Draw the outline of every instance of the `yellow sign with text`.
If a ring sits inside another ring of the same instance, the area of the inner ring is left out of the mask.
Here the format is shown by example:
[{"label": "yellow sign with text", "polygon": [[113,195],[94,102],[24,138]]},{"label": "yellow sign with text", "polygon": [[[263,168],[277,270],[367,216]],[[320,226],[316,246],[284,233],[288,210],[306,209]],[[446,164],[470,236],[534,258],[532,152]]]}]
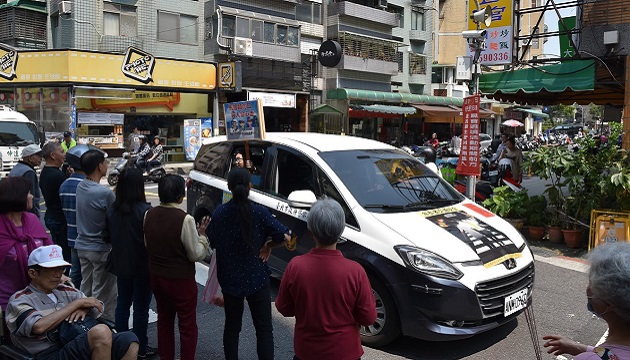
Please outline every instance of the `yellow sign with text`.
[{"label": "yellow sign with text", "polygon": [[128,100],[106,99],[101,99],[97,98],[91,99],[92,107],[96,109],[112,109],[117,108],[140,107],[165,106],[172,111],[175,105],[180,102],[180,93],[176,92],[147,92],[141,91],[133,94],[133,99]]},{"label": "yellow sign with text", "polygon": [[[508,26],[512,26],[513,18],[513,6],[514,0],[468,0],[468,29],[473,30],[477,28],[476,25],[470,17],[476,10],[480,10],[490,6],[492,11],[492,20],[491,25],[487,28],[492,28]],[[481,29],[486,27],[482,24]]]},{"label": "yellow sign with text", "polygon": [[[122,54],[114,54],[69,50],[53,50],[51,51],[31,51],[17,52],[17,57],[13,67],[14,71],[14,76],[0,76],[0,84],[44,84],[67,83],[133,87],[138,88],[155,88],[176,89],[198,91],[213,91],[216,86],[216,64],[157,58],[137,50],[132,53]],[[7,57],[7,65],[12,58],[4,49],[0,48],[0,58]]]}]

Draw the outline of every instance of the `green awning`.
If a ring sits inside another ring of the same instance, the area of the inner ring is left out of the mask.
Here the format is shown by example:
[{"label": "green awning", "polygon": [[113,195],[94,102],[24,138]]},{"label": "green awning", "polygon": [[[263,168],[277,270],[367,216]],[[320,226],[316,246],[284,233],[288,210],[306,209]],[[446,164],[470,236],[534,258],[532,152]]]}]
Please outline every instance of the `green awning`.
[{"label": "green awning", "polygon": [[310,115],[330,114],[343,115],[342,111],[339,110],[327,104],[322,104],[318,106],[311,110]]},{"label": "green awning", "polygon": [[549,115],[540,111],[534,109],[524,108],[518,108],[515,110],[522,111],[532,114],[535,117],[539,117],[545,119],[549,118]]},{"label": "green awning", "polygon": [[29,0],[14,0],[16,1],[11,1],[5,4],[0,5],[0,9],[7,8],[18,8],[25,9],[38,12],[47,13],[46,8],[46,2]]},{"label": "green awning", "polygon": [[354,100],[385,103],[420,103],[432,105],[451,105],[462,106],[463,102],[462,98],[447,97],[404,93],[385,92],[355,89],[338,88],[338,89],[329,90],[327,93],[327,99],[334,100]]},{"label": "green awning", "polygon": [[361,110],[378,113],[391,114],[408,114],[408,115],[417,113],[415,107],[409,107],[393,106],[376,104],[374,105],[351,105],[352,110]]},{"label": "green awning", "polygon": [[581,91],[591,91],[595,89],[595,60],[574,60],[572,61],[566,61],[559,64],[549,65],[512,71],[493,72],[480,75],[479,81],[479,88],[481,93],[485,94],[504,93],[511,94],[519,92],[530,93],[534,93],[542,91],[552,92],[562,92],[566,90]]}]

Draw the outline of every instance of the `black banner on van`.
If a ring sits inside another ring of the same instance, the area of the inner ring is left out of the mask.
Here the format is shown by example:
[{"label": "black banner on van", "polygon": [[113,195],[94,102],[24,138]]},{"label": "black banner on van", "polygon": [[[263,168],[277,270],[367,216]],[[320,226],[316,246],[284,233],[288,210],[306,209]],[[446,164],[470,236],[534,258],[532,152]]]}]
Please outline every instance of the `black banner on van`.
[{"label": "black banner on van", "polygon": [[517,247],[512,240],[503,233],[478,220],[465,212],[458,210],[454,211],[426,217],[429,220],[433,222],[464,242],[474,250],[478,255],[485,268],[489,268],[510,259],[514,259],[522,256]]}]

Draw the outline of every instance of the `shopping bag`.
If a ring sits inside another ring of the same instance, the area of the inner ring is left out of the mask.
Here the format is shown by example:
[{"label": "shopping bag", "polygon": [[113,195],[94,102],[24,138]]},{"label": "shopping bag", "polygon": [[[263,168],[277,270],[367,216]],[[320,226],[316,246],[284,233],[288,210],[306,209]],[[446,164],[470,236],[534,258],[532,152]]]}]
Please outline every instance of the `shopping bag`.
[{"label": "shopping bag", "polygon": [[208,273],[207,280],[205,286],[204,292],[201,300],[211,305],[223,306],[223,299],[220,286],[218,281],[217,274],[216,255],[216,251],[214,251],[211,256]]}]

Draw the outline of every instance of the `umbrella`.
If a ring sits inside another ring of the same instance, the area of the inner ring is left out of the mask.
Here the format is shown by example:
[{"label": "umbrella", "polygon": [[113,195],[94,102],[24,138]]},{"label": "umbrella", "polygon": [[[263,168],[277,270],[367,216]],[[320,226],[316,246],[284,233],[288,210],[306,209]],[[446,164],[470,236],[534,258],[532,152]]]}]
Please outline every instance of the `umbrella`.
[{"label": "umbrella", "polygon": [[524,124],[519,121],[512,119],[510,119],[503,122],[502,125],[510,127],[517,127],[524,126]]}]

